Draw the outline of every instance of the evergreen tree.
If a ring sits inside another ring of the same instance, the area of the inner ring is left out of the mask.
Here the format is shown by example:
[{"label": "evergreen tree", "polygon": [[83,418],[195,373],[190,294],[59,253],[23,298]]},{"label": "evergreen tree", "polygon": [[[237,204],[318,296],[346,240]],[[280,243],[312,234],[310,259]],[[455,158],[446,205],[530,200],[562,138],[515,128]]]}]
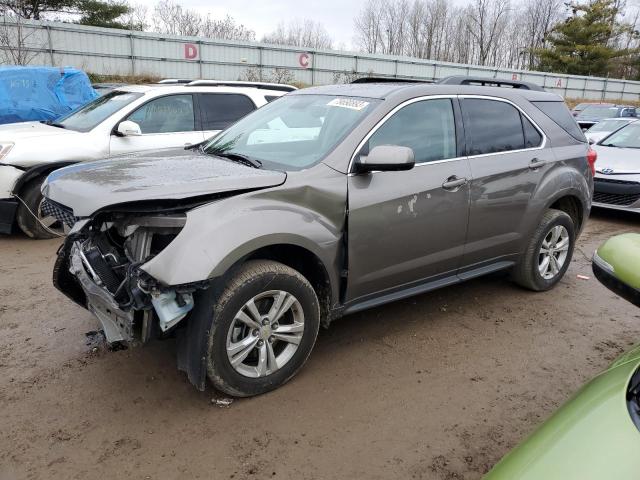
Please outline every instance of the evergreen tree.
[{"label": "evergreen tree", "polygon": [[630,50],[617,48],[617,39],[624,33],[629,32],[630,26],[622,23],[618,20],[619,8],[619,0],[591,0],[586,3],[573,3],[569,5],[572,10],[572,15],[554,27],[546,39],[548,48],[534,50],[540,61],[539,70],[578,75],[606,76],[615,66],[618,61],[630,55]]},{"label": "evergreen tree", "polygon": [[130,12],[130,7],[126,3],[108,0],[107,1],[97,0],[78,0],[76,6],[78,12],[81,16],[77,23],[84,25],[112,28],[128,28],[130,27],[117,19]]}]

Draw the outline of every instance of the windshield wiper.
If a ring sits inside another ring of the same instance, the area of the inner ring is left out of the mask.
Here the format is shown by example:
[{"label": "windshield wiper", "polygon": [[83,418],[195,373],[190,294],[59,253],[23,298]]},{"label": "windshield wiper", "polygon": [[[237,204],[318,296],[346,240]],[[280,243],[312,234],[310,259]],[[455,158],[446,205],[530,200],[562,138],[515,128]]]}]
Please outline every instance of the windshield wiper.
[{"label": "windshield wiper", "polygon": [[48,120],[46,121],[41,121],[41,123],[43,123],[47,125],[59,128],[66,129],[66,128],[67,127],[62,124],[55,122],[51,121],[53,120]]},{"label": "windshield wiper", "polygon": [[262,168],[262,162],[258,160],[252,158],[241,154],[229,152],[221,152],[214,151],[210,152],[205,153],[221,157],[247,165],[258,169]]},{"label": "windshield wiper", "polygon": [[611,143],[604,143],[599,145],[603,146],[608,147],[621,148],[616,145]]}]

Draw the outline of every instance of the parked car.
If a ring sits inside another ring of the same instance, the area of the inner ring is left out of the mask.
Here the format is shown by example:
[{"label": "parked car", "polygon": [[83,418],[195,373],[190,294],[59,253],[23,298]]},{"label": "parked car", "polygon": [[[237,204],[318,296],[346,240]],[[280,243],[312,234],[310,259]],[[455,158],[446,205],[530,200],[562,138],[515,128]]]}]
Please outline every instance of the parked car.
[{"label": "parked car", "polygon": [[[640,467],[640,364],[640,345],[618,358],[602,373],[585,386],[524,442],[509,453],[485,476],[484,480],[568,480],[637,478]],[[640,306],[640,234],[624,234],[610,239],[599,248],[593,259],[593,270],[597,278],[613,292]]]},{"label": "parked car", "polygon": [[146,342],[157,333],[178,335],[179,365],[197,388],[204,389],[206,376],[220,390],[235,396],[257,395],[282,385],[300,369],[312,350],[320,323],[327,325],[338,317],[499,270],[511,270],[515,282],[536,292],[550,289],[562,278],[571,260],[575,241],[590,210],[595,155],[560,97],[546,92],[519,88],[389,83],[327,86],[297,90],[247,116],[200,148],[150,153],[67,167],[50,174],[42,189],[52,213],[72,229],[57,259],[54,275],[56,288],[99,317],[108,341]]},{"label": "parked car", "polygon": [[15,222],[24,233],[33,238],[48,238],[63,233],[63,225],[42,209],[41,185],[47,174],[58,168],[79,162],[137,151],[197,144],[217,133],[248,113],[264,105],[269,101],[296,89],[292,86],[244,82],[193,81],[187,84],[165,84],[126,86],[113,89],[85,106],[53,122],[28,122],[0,127],[0,233],[10,233]]},{"label": "parked car", "polygon": [[600,141],[600,143],[593,146],[598,155],[598,165],[596,169],[594,188],[593,205],[602,208],[640,212],[640,149],[640,122],[633,122]]},{"label": "parked car", "polygon": [[597,143],[607,137],[612,133],[637,120],[636,118],[612,118],[610,119],[603,120],[594,125],[585,132],[588,141],[593,144]]},{"label": "parked car", "polygon": [[[575,106],[571,111],[571,112],[574,117],[576,116],[590,105],[600,105],[596,103],[580,103]],[[613,104],[608,104],[611,105]]]},{"label": "parked car", "polygon": [[595,104],[587,107],[576,116],[576,120],[582,129],[587,130],[597,123],[605,119],[614,118],[636,118],[637,114],[636,107],[628,105],[619,105]]}]

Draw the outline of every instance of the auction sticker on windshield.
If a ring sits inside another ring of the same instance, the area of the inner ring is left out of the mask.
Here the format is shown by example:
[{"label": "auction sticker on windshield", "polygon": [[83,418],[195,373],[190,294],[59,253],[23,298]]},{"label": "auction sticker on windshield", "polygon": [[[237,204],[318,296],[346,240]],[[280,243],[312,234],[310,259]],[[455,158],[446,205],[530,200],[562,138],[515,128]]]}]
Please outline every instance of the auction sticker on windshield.
[{"label": "auction sticker on windshield", "polygon": [[330,101],[327,105],[329,106],[333,106],[351,109],[359,111],[365,108],[369,105],[369,102],[364,101],[350,98],[337,98]]}]

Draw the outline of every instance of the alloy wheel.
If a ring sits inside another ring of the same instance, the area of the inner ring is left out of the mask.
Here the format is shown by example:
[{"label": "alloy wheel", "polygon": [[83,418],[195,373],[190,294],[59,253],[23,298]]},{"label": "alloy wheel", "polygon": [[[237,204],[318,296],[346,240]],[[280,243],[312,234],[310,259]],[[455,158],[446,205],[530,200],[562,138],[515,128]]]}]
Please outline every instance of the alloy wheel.
[{"label": "alloy wheel", "polygon": [[228,331],[226,346],[228,359],[235,371],[247,377],[258,378],[273,374],[289,362],[299,347],[304,331],[304,313],[301,305],[297,298],[289,293],[281,290],[275,290],[260,293],[252,298],[236,313]]},{"label": "alloy wheel", "polygon": [[539,253],[538,268],[541,276],[546,280],[552,279],[560,273],[567,259],[570,243],[570,238],[568,230],[562,225],[556,225],[550,230],[544,238]]}]

